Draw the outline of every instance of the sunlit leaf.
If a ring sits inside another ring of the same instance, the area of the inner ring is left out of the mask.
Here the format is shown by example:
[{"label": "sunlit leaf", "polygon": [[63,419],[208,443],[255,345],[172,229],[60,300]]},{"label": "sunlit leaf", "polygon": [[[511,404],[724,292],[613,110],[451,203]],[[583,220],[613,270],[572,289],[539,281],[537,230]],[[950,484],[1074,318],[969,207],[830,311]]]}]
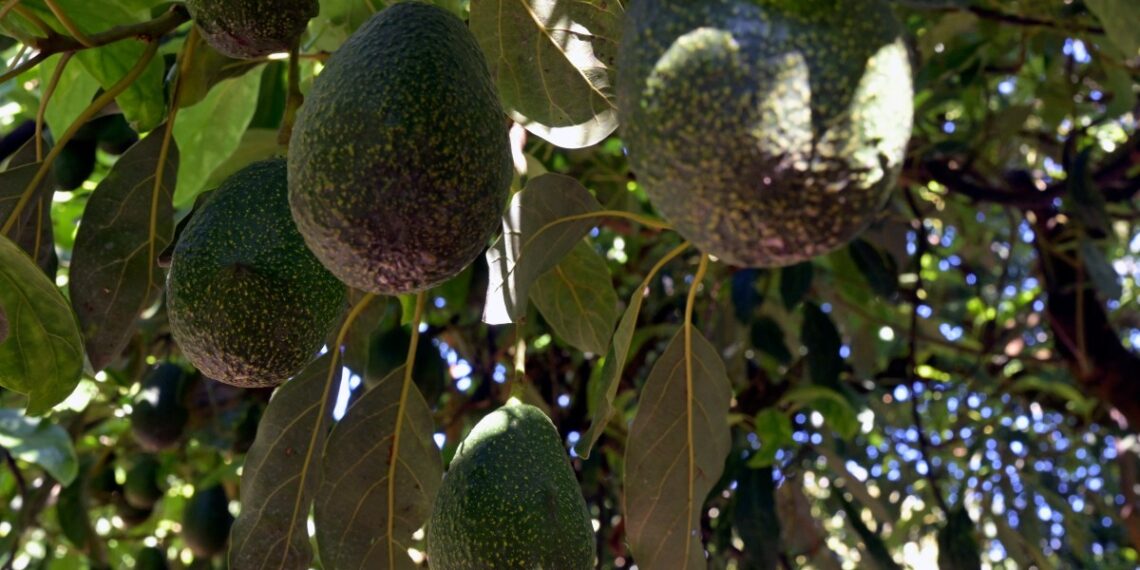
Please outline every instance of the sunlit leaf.
[{"label": "sunlit leaf", "polygon": [[536,281],[530,292],[530,298],[558,336],[579,350],[596,354],[606,353],[619,312],[617,295],[613,288],[611,274],[604,258],[587,241],[579,241],[566,257]]},{"label": "sunlit leaf", "polygon": [[416,568],[408,554],[413,535],[426,521],[443,476],[442,458],[432,438],[434,425],[430,408],[414,385],[404,386],[404,367],[399,367],[351,405],[344,419],[332,430],[325,448],[322,483],[315,497],[315,517],[318,544],[323,564],[333,568]]},{"label": "sunlit leaf", "polygon": [[775,462],[776,454],[780,449],[793,443],[793,429],[791,421],[785,412],[775,407],[770,407],[759,412],[755,418],[755,432],[760,441],[761,448],[750,459],[748,465],[754,468],[769,467]]},{"label": "sunlit leaf", "polygon": [[635,559],[641,567],[649,569],[665,568],[692,570],[707,568],[701,537],[700,522],[706,497],[721,475],[731,442],[727,416],[732,392],[723,361],[713,346],[694,327],[690,352],[686,345],[683,327],[659,357],[641,392],[638,410],[626,444],[624,489],[627,538]]},{"label": "sunlit leaf", "polygon": [[68,485],[75,479],[78,471],[78,462],[70,436],[62,427],[40,419],[26,417],[20,410],[0,409],[0,446],[17,459],[40,466],[61,484]]},{"label": "sunlit leaf", "polygon": [[820,413],[831,427],[843,438],[851,438],[858,432],[859,424],[856,411],[844,395],[833,389],[824,386],[813,385],[796,387],[786,393],[780,400],[780,406],[791,406],[793,410],[802,407],[811,407]]},{"label": "sunlit leaf", "polygon": [[[46,108],[45,121],[50,130],[57,138],[65,132],[91,102],[100,86],[99,81],[74,60],[68,63]],[[40,80],[43,85],[47,85],[62,56],[53,56],[39,66]]]},{"label": "sunlit leaf", "polygon": [[164,277],[158,266],[158,255],[171,243],[174,227],[172,197],[178,165],[178,150],[171,140],[162,167],[162,181],[156,185],[165,129],[158,129],[126,151],[90,196],[75,243],[70,274],[69,290],[84,336],[88,356],[94,370],[101,370],[119,354],[128,341],[140,313],[156,300],[162,289]]}]

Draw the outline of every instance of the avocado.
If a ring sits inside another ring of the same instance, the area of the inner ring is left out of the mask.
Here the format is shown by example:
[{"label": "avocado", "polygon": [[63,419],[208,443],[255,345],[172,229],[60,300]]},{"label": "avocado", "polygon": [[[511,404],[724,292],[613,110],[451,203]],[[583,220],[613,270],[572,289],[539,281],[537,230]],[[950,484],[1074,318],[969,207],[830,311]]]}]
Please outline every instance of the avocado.
[{"label": "avocado", "polygon": [[616,103],[631,167],[655,207],[686,238],[707,253],[739,267],[789,266],[839,248],[869,225],[887,201],[902,165],[913,118],[913,80],[902,28],[884,0],[638,0],[628,9],[617,64]]},{"label": "avocado", "polygon": [[483,418],[460,445],[440,488],[426,532],[428,557],[432,568],[438,570],[508,569],[584,570],[594,568],[595,550],[593,530],[588,509],[558,433],[550,419],[539,409],[512,399],[509,403]]},{"label": "avocado", "polygon": [[130,528],[138,526],[146,522],[154,512],[154,507],[139,508],[130,504],[122,494],[115,494],[113,501],[115,509],[115,515],[121,519],[126,527]]},{"label": "avocado", "polygon": [[156,503],[163,498],[164,492],[158,481],[160,464],[152,454],[141,454],[128,472],[123,489],[123,494],[127,503],[136,508],[141,509],[153,508]]},{"label": "avocado", "polygon": [[323,264],[349,286],[379,294],[403,294],[427,289],[460,273],[481,253],[499,226],[513,172],[507,124],[482,53],[463,22],[443,8],[415,1],[394,4],[369,19],[329,58],[298,115],[288,154],[291,211],[306,242]]},{"label": "avocado", "polygon": [[272,159],[252,164],[231,176],[196,209],[173,249],[167,283],[168,309],[171,331],[184,355],[207,377],[240,387],[274,387],[297,373],[315,357],[345,305],[346,289],[308,250],[289,214],[285,159]]},{"label": "avocado", "polygon": [[181,537],[196,557],[210,557],[224,552],[228,542],[230,528],[234,519],[228,508],[229,500],[223,487],[217,485],[197,490],[185,505],[183,513]]},{"label": "avocado", "polygon": [[156,452],[176,446],[181,438],[189,418],[189,413],[182,401],[182,391],[184,372],[180,366],[172,363],[163,363],[150,372],[143,381],[140,391],[133,404],[130,420],[132,434],[141,447],[150,452]]},{"label": "avocado", "polygon": [[112,453],[101,459],[93,462],[87,481],[87,495],[98,504],[109,504],[113,498],[121,493],[122,486],[117,482],[115,466],[115,455]]},{"label": "avocado", "polygon": [[319,13],[319,0],[186,0],[186,6],[208,44],[222,54],[239,59],[255,59],[274,53],[286,52],[290,50],[305,30],[309,20]]},{"label": "avocado", "polygon": [[139,551],[136,557],[135,570],[167,570],[169,567],[167,556],[162,550],[154,547],[145,547]]}]

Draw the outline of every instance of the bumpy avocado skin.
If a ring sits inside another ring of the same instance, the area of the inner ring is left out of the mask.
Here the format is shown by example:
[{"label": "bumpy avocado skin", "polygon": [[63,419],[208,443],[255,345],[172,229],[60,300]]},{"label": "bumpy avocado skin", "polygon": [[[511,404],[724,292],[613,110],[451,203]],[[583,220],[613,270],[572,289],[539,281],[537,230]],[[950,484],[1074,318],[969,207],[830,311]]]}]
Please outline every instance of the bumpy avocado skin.
[{"label": "bumpy avocado skin", "polygon": [[290,216],[287,199],[286,165],[284,159],[272,159],[252,164],[226,180],[196,211],[174,247],[167,283],[168,309],[171,331],[184,355],[206,376],[239,387],[264,387],[279,384],[300,371],[317,353],[345,305],[345,287],[319,263],[305,245]]},{"label": "bumpy avocado skin", "polygon": [[319,0],[186,0],[186,5],[206,40],[216,51],[231,57],[245,59],[254,59],[273,53],[287,52],[303,33],[310,19],[319,13]]},{"label": "bumpy avocado skin", "polygon": [[483,418],[459,447],[440,488],[427,529],[427,549],[431,568],[438,570],[514,569],[529,570],[587,570],[594,567],[594,534],[587,507],[557,431],[547,416],[538,408],[513,401]]},{"label": "bumpy avocado skin", "polygon": [[326,63],[298,116],[289,151],[290,204],[299,229],[318,258],[341,280],[356,288],[380,294],[403,294],[427,289],[461,272],[478,256],[499,226],[512,174],[507,125],[483,55],[463,22],[442,8],[419,2],[400,2],[380,12],[361,27]]},{"label": "bumpy avocado skin", "polygon": [[768,267],[794,264],[841,247],[871,223],[890,195],[902,164],[913,121],[913,86],[908,52],[901,38],[902,28],[884,1],[865,0],[637,0],[629,9],[618,59],[617,103],[631,166],[656,208],[688,239],[705,251],[737,266]]}]

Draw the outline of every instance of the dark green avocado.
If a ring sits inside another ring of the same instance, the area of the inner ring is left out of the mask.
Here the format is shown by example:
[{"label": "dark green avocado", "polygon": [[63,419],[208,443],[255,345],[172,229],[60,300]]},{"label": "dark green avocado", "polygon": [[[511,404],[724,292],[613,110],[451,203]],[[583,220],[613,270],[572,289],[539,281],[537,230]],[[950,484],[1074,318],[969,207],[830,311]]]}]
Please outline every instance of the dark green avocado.
[{"label": "dark green avocado", "polygon": [[419,2],[400,2],[380,12],[364,24],[326,63],[298,116],[289,151],[290,206],[302,236],[321,262],[340,279],[355,288],[381,294],[401,294],[424,290],[455,276],[475,260],[498,229],[512,175],[507,125],[483,55],[463,22],[442,8]]},{"label": "dark green avocado", "polygon": [[218,52],[231,57],[245,59],[254,59],[274,53],[288,52],[306,28],[309,20],[319,13],[319,0],[186,0],[186,6],[206,41]]},{"label": "dark green avocado", "polygon": [[901,26],[883,0],[636,0],[628,11],[618,59],[617,104],[631,166],[654,205],[687,240],[731,265],[758,267],[791,265],[842,247],[875,219],[895,185],[913,122],[913,89],[910,63]]},{"label": "dark green avocado", "polygon": [[229,534],[234,518],[228,509],[229,500],[225,490],[221,485],[196,490],[193,496],[187,501],[183,512],[181,537],[196,557],[210,557],[224,552],[228,543]]},{"label": "dark green avocado", "polygon": [[159,365],[144,378],[138,395],[133,403],[130,421],[132,434],[141,447],[148,451],[155,452],[174,447],[180,441],[189,419],[189,413],[182,400],[185,371],[176,364],[167,362]]},{"label": "dark green avocado", "polygon": [[427,551],[431,567],[436,570],[516,569],[521,570],[586,570],[594,568],[595,542],[590,515],[559,435],[549,418],[539,408],[513,401],[483,418],[460,445],[439,490],[427,529]]},{"label": "dark green avocado", "polygon": [[272,159],[252,164],[223,182],[219,188],[200,205],[183,231],[173,251],[167,283],[168,309],[171,331],[184,355],[206,376],[239,387],[263,387],[277,385],[296,374],[315,357],[342,310],[346,294],[344,286],[318,262],[305,245],[290,216],[287,198],[286,166],[284,159]]}]

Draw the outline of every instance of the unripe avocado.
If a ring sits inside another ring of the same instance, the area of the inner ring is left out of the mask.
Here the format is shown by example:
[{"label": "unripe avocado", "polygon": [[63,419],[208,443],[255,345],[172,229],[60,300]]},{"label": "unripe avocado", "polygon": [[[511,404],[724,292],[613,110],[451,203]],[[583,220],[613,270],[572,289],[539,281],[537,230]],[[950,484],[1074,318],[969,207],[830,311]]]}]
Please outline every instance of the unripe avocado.
[{"label": "unripe avocado", "polygon": [[189,418],[189,413],[182,401],[182,384],[184,377],[183,368],[171,363],[163,363],[150,372],[143,381],[140,391],[133,404],[130,420],[132,436],[146,451],[155,452],[173,447],[180,441]]},{"label": "unripe avocado", "polygon": [[128,504],[138,509],[151,509],[163,497],[164,492],[158,481],[160,465],[155,457],[149,454],[141,454],[128,472],[123,488],[123,495]]},{"label": "unripe avocado", "polygon": [[297,373],[316,356],[344,306],[346,288],[318,262],[305,245],[290,216],[287,198],[286,166],[284,159],[272,159],[252,164],[229,178],[199,207],[183,231],[173,251],[167,285],[170,330],[185,356],[206,376],[238,387],[263,387],[277,385]]},{"label": "unripe avocado", "polygon": [[321,262],[348,285],[378,294],[401,294],[424,290],[455,276],[473,262],[499,227],[512,175],[507,125],[484,57],[463,22],[442,8],[419,2],[402,2],[387,8],[371,18],[329,59],[298,115],[289,150],[289,201],[300,232]]},{"label": "unripe avocado", "polygon": [[207,43],[220,53],[234,58],[253,59],[276,53],[289,51],[304,31],[310,19],[319,13],[319,0],[186,0],[186,5]]},{"label": "unripe avocado", "polygon": [[196,557],[209,557],[224,552],[228,542],[229,532],[234,520],[228,509],[229,500],[223,486],[218,485],[203,489],[197,489],[195,493],[186,503],[183,514],[181,537]]},{"label": "unripe avocado", "polygon": [[549,418],[539,408],[513,401],[483,418],[460,445],[439,490],[427,529],[427,551],[431,567],[436,570],[514,569],[585,570],[594,568],[595,550],[593,530],[587,506],[559,435]]},{"label": "unripe avocado", "polygon": [[631,166],[655,207],[688,239],[703,250],[733,265],[759,267],[792,265],[841,247],[871,223],[888,198],[902,164],[913,120],[913,89],[910,63],[900,25],[883,0],[636,0],[628,11],[618,58],[617,104]]}]

